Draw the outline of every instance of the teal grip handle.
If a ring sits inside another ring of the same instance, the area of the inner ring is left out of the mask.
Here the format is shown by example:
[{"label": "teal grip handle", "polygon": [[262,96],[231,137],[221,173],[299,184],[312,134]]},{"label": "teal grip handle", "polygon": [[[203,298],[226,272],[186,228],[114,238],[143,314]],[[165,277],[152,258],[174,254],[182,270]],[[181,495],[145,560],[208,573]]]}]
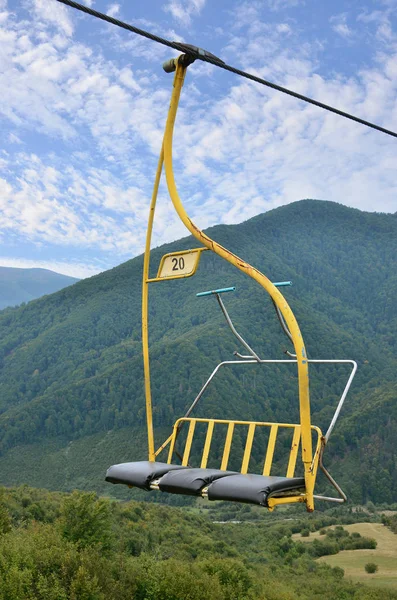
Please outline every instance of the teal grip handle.
[{"label": "teal grip handle", "polygon": [[291,281],[284,281],[282,282],[273,282],[273,285],[276,287],[280,287],[293,285]]},{"label": "teal grip handle", "polygon": [[236,288],[234,287],[230,287],[228,288],[224,288],[213,290],[202,292],[196,294],[196,297],[201,297],[210,295],[214,294],[218,294],[222,293],[235,291]]}]

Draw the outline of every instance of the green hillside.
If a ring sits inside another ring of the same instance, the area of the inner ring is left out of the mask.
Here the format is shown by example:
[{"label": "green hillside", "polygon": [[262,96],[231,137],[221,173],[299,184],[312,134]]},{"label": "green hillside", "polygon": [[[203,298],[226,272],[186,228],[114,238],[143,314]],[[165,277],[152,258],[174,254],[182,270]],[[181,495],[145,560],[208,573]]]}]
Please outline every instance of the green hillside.
[{"label": "green hillside", "polygon": [[[355,516],[342,509],[339,513],[339,522],[333,515],[306,516],[302,519],[278,520],[262,511],[260,520],[253,523],[212,523],[202,510],[177,509],[135,502],[113,502],[90,493],[75,492],[70,494],[51,493],[22,486],[14,489],[0,489],[0,600],[189,600],[294,600],[298,597],[302,600],[397,600],[397,592],[393,589],[372,589],[350,582],[343,577],[344,571],[340,566],[333,568],[314,559],[324,556],[338,559],[341,552],[359,553],[376,546],[376,540],[356,533],[351,534],[341,525],[309,544],[293,538],[293,533],[314,531],[320,527],[355,521]],[[361,527],[374,523],[361,523]]]},{"label": "green hillside", "polygon": [[[16,309],[6,309],[0,313],[0,456],[1,483],[10,484],[26,481],[32,485],[69,489],[75,486],[101,489],[105,465],[133,458],[145,458],[145,421],[140,334],[140,296],[142,257],[138,257],[114,269]],[[397,216],[365,213],[335,203],[306,200],[264,213],[240,225],[215,227],[207,232],[215,239],[250,262],[275,281],[292,279],[293,285],[284,292],[299,321],[310,358],[351,358],[359,362],[359,371],[345,409],[329,447],[328,458],[354,501],[397,501],[397,481],[394,458],[397,450],[397,389],[396,378],[397,302]],[[170,425],[188,406],[216,364],[241,349],[229,331],[213,298],[195,298],[198,291],[236,285],[238,290],[224,299],[238,330],[263,358],[281,358],[289,343],[278,324],[269,298],[257,285],[213,254],[204,252],[198,273],[191,279],[155,284],[150,288],[152,366],[155,427]],[[223,372],[198,408],[197,415],[288,421],[297,419],[296,376],[291,368],[262,366]],[[346,367],[311,367],[313,422],[325,428],[348,375]],[[155,250],[151,258],[154,276],[162,254],[198,245],[188,237]],[[75,452],[73,465],[63,459]]]},{"label": "green hillside", "polygon": [[78,279],[54,272],[46,269],[36,268],[18,268],[4,267],[0,266],[0,310],[9,306],[15,306],[32,300],[44,295],[53,293],[65,287],[76,283]]}]

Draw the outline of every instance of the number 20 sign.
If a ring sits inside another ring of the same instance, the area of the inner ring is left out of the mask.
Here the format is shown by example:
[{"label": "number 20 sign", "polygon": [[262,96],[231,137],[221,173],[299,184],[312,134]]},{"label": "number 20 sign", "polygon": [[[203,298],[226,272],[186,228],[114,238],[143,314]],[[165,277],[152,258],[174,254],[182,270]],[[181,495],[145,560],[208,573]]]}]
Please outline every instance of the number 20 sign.
[{"label": "number 20 sign", "polygon": [[207,248],[199,248],[195,249],[171,253],[164,255],[161,260],[157,276],[157,279],[173,279],[181,277],[188,277],[194,275],[197,269],[202,251],[207,250]]}]

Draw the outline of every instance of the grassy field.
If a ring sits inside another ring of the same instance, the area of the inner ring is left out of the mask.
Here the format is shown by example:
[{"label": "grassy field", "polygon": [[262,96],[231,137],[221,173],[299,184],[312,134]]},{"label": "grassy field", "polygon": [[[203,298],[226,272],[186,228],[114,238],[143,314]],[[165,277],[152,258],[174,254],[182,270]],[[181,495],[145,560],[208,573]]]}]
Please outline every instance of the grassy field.
[{"label": "grassy field", "polygon": [[[332,566],[338,566],[344,569],[345,576],[356,582],[364,583],[376,587],[387,587],[397,589],[397,535],[392,533],[390,530],[380,523],[359,523],[345,526],[343,527],[350,532],[358,532],[363,536],[374,538],[377,542],[377,548],[374,550],[356,550],[342,551],[336,555],[322,557],[318,560],[327,563]],[[379,568],[378,572],[374,574],[366,574],[364,567],[367,562],[373,562],[377,564]],[[309,542],[317,538],[321,539],[319,532],[310,533],[310,537],[306,538],[302,537],[298,534],[292,537],[303,542]]]}]

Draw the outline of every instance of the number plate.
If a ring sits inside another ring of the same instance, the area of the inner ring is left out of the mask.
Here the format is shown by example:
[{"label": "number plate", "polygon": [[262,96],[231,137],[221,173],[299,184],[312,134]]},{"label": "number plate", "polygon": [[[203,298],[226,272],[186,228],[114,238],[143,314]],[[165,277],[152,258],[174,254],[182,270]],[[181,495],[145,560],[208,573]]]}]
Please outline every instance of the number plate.
[{"label": "number plate", "polygon": [[201,252],[207,248],[200,248],[191,250],[167,254],[162,257],[157,276],[158,279],[172,279],[180,277],[188,277],[194,275],[197,269],[201,253]]}]

